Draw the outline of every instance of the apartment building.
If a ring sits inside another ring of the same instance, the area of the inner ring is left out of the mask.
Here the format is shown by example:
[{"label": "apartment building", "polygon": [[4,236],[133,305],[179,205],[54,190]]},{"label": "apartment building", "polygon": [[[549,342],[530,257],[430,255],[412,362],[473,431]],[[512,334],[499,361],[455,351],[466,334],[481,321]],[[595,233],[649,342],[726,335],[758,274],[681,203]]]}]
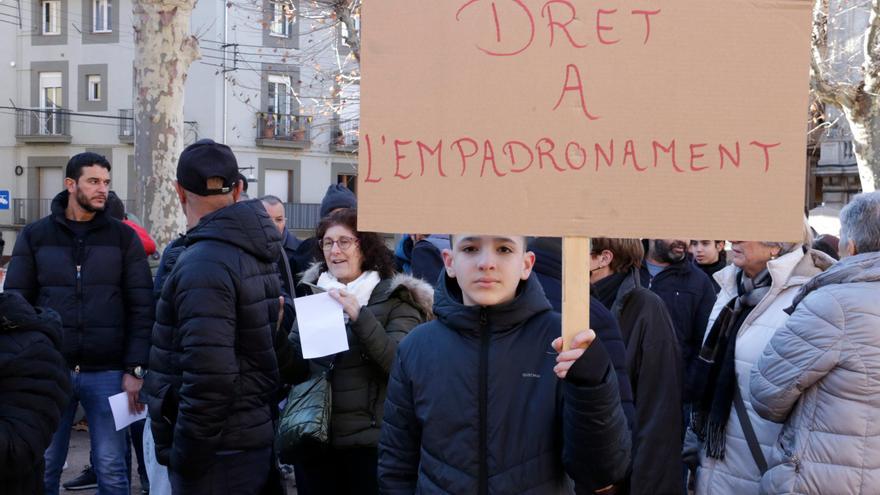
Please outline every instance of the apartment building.
[{"label": "apartment building", "polygon": [[[354,187],[357,157],[357,85],[344,80],[352,65],[338,25],[322,16],[322,12],[300,10],[299,0],[198,1],[191,20],[192,33],[199,38],[202,57],[190,66],[185,92],[185,142],[207,137],[228,143],[236,153],[243,173],[249,178],[249,195],[274,194],[286,202],[291,227],[305,233],[317,222],[318,205],[329,183],[343,182]],[[18,2],[0,2],[0,229],[7,244],[3,254],[10,254],[17,232],[26,224],[48,213],[50,200],[63,186],[63,168],[70,156],[85,150],[105,154],[113,165],[113,189],[125,200],[131,199],[137,178],[134,167],[133,82],[134,41],[131,0],[22,0]]]}]

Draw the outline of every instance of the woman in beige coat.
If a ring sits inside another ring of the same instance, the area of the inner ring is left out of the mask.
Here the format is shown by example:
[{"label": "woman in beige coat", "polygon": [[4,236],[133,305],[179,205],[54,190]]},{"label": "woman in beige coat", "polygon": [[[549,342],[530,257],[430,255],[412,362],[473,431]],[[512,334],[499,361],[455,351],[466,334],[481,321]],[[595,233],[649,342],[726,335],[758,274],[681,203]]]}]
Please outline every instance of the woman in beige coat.
[{"label": "woman in beige coat", "polygon": [[702,392],[694,405],[692,428],[704,442],[700,452],[696,488],[697,494],[731,494],[742,495],[757,494],[762,474],[745,438],[741,421],[734,405],[734,396],[738,389],[764,457],[768,457],[781,427],[758,416],[749,402],[749,372],[775,331],[783,325],[788,316],[784,311],[791,303],[799,288],[811,278],[829,266],[833,260],[823,253],[804,249],[802,244],[732,241],[732,264],[714,275],[721,289],[709,321],[707,333],[698,363],[704,369],[691,369],[690,377]]}]

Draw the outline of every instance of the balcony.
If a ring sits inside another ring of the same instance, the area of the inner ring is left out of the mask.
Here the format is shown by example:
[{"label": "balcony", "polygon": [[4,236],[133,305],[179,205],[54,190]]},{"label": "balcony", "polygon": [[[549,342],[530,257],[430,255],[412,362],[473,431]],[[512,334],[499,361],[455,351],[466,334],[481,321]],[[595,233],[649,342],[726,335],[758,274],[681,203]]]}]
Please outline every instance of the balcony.
[{"label": "balcony", "polygon": [[304,149],[310,144],[310,129],[311,117],[299,115],[260,112],[256,114],[257,122],[257,131],[256,144],[262,146],[291,148]]},{"label": "balcony", "polygon": [[[26,225],[50,214],[52,198],[42,198],[38,199],[22,198],[12,198],[12,209],[13,217],[12,221],[14,225]],[[127,212],[135,207],[135,202],[132,200],[122,200]]]},{"label": "balcony", "polygon": [[[119,109],[118,118],[118,138],[121,143],[133,144],[135,136],[134,113],[134,109]],[[198,121],[184,121],[184,146],[189,146],[199,139]]]},{"label": "balcony", "polygon": [[133,144],[134,140],[134,114],[132,109],[119,109],[118,134],[118,140],[123,143]]},{"label": "balcony", "polygon": [[353,120],[340,122],[339,120],[335,120],[333,124],[334,132],[329,146],[330,151],[354,153],[358,151],[359,145],[359,120]]},{"label": "balcony", "polygon": [[21,142],[28,143],[71,143],[69,112],[61,108],[50,108],[48,109],[16,109],[16,139]]},{"label": "balcony", "polygon": [[284,203],[285,214],[286,218],[286,228],[293,230],[303,230],[312,231],[316,228],[320,218],[320,204],[306,203]]}]

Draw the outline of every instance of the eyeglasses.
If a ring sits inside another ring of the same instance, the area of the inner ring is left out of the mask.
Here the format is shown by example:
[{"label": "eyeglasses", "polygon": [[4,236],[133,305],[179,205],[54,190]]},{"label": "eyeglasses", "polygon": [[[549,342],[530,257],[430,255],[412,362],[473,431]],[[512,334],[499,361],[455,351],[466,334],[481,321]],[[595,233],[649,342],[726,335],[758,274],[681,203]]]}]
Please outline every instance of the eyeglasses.
[{"label": "eyeglasses", "polygon": [[336,240],[329,238],[325,238],[320,241],[320,245],[323,251],[331,251],[334,244],[337,244],[340,250],[346,251],[359,241],[355,238],[344,236]]}]

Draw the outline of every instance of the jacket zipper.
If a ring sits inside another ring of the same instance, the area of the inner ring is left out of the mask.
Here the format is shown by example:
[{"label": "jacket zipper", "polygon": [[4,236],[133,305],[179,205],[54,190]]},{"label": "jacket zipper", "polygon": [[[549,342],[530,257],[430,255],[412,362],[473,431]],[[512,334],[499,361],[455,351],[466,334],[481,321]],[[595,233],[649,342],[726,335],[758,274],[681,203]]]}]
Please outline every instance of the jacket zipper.
[{"label": "jacket zipper", "polygon": [[77,334],[77,338],[76,361],[79,362],[82,349],[83,333],[82,310],[83,299],[82,288],[82,276],[83,240],[80,236],[76,240],[77,244],[76,255],[76,290],[77,312],[77,320],[76,324]]},{"label": "jacket zipper", "polygon": [[792,463],[794,465],[795,473],[800,473],[800,464],[801,464],[799,456],[788,450],[780,440],[780,446],[784,453],[789,459]]},{"label": "jacket zipper", "polygon": [[487,444],[488,388],[488,370],[489,348],[490,336],[488,330],[488,320],[485,308],[480,311],[480,339],[481,345],[480,349],[479,390],[479,482],[478,494],[483,495],[488,495],[488,448]]}]

